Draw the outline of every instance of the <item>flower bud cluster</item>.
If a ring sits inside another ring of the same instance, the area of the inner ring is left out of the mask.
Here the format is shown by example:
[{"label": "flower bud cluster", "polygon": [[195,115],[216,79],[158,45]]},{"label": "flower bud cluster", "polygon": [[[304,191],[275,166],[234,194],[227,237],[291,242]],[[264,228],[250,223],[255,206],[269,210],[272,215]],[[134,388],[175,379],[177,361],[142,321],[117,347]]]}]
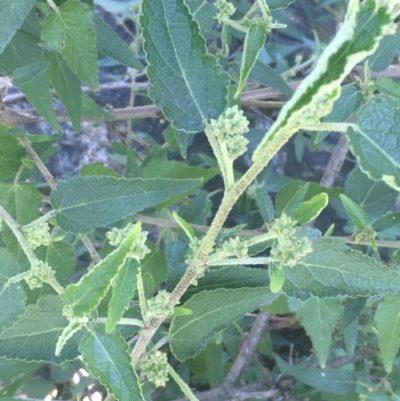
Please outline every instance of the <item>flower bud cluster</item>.
[{"label": "flower bud cluster", "polygon": [[27,277],[26,281],[30,289],[38,288],[41,287],[44,282],[54,279],[55,272],[51,268],[47,263],[39,260],[38,260],[32,265],[30,273]]},{"label": "flower bud cluster", "polygon": [[158,350],[152,353],[144,355],[140,361],[139,367],[141,371],[141,376],[147,377],[147,380],[153,382],[157,387],[164,386],[168,380],[168,366],[167,355]]},{"label": "flower bud cluster", "polygon": [[232,255],[238,258],[243,258],[247,257],[248,251],[248,247],[243,243],[239,237],[234,237],[236,238],[230,238],[222,244],[222,253],[225,254],[225,257],[232,256]]},{"label": "flower bud cluster", "polygon": [[233,4],[225,0],[216,0],[215,5],[215,6],[217,10],[217,19],[220,24],[223,23],[224,18],[225,19],[229,19],[230,16],[234,14],[236,10]]},{"label": "flower bud cluster", "polygon": [[46,222],[42,222],[32,227],[24,233],[29,245],[33,249],[42,246],[49,246],[51,242],[50,226]]},{"label": "flower bud cluster", "polygon": [[354,238],[356,242],[363,241],[374,241],[377,234],[375,230],[373,230],[373,228],[369,226],[370,227],[364,227],[361,231],[357,231],[354,236]]},{"label": "flower bud cluster", "polygon": [[238,109],[237,105],[234,106],[229,108],[222,114],[221,114],[217,120],[211,119],[211,125],[214,133],[220,143],[226,143],[229,157],[234,160],[245,152],[247,148],[248,140],[241,135],[249,130],[248,127],[249,122],[246,117],[243,116],[243,111]]},{"label": "flower bud cluster", "polygon": [[173,313],[173,307],[169,305],[170,295],[171,294],[163,290],[159,291],[156,297],[152,298],[147,301],[147,316],[149,319],[158,318],[162,318]]},{"label": "flower bud cluster", "polygon": [[[129,257],[139,260],[143,259],[147,253],[151,252],[149,248],[145,244],[147,237],[148,232],[142,231],[138,236],[135,241],[130,252]],[[124,228],[120,229],[114,228],[106,234],[107,238],[108,238],[111,245],[115,246],[119,246],[127,237],[133,228],[133,224],[129,223]]]},{"label": "flower bud cluster", "polygon": [[298,261],[312,251],[312,242],[306,237],[296,237],[296,231],[294,227],[296,223],[292,218],[284,213],[282,213],[281,217],[275,220],[269,227],[270,232],[276,235],[278,240],[276,245],[273,246],[271,250],[271,257],[276,260],[279,261],[281,266],[287,266],[294,267]]}]

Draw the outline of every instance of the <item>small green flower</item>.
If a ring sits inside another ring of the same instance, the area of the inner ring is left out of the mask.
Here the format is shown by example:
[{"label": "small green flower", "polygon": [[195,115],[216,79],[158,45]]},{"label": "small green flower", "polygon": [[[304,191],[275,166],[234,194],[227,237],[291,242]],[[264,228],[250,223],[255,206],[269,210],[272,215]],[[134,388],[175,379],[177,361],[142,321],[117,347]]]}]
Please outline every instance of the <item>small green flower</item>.
[{"label": "small green flower", "polygon": [[37,260],[31,267],[31,271],[26,279],[28,286],[32,289],[36,288],[41,287],[43,283],[54,279],[55,272],[47,263],[40,260]]},{"label": "small green flower", "polygon": [[234,14],[236,10],[233,4],[228,2],[225,0],[216,0],[215,5],[216,8],[218,12],[217,15],[217,19],[220,24],[223,23],[224,18],[225,19],[229,19],[230,16]]},{"label": "small green flower", "polygon": [[141,376],[152,382],[157,386],[164,386],[168,380],[168,366],[167,355],[158,350],[152,353],[144,355],[140,361],[139,367],[141,372]]},{"label": "small green flower", "polygon": [[248,248],[239,237],[234,237],[236,238],[230,238],[222,244],[222,254],[226,257],[234,255],[238,258],[243,258],[247,257],[248,252]]},{"label": "small green flower", "polygon": [[34,249],[40,246],[49,246],[52,240],[50,232],[50,226],[45,222],[36,224],[36,225],[29,229],[24,233],[30,247]]},{"label": "small green flower", "polygon": [[294,227],[296,223],[291,217],[286,215],[286,213],[282,213],[281,217],[274,220],[269,226],[269,230],[270,232],[275,234],[279,238],[287,238],[292,236],[296,233]]},{"label": "small green flower", "polygon": [[162,289],[156,296],[157,297],[152,298],[147,301],[147,315],[149,319],[156,318],[160,318],[164,317],[173,313],[173,307],[169,305],[170,295],[171,294]]}]

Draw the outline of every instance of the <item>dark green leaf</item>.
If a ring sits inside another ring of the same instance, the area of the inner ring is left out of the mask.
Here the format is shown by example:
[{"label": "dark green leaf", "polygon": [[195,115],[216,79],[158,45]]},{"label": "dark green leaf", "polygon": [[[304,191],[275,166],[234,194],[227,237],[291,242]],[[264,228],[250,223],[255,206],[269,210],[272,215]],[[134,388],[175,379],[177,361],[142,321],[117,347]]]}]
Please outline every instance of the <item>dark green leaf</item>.
[{"label": "dark green leaf", "polygon": [[140,225],[138,222],[119,247],[91,269],[78,283],[69,285],[62,294],[62,298],[65,304],[71,309],[75,316],[82,317],[97,306],[105,295],[111,285],[111,281],[117,274],[119,269],[123,268],[134,243],[140,232]]},{"label": "dark green leaf", "polygon": [[387,184],[396,190],[400,190],[400,152],[398,152],[400,145],[400,112],[397,101],[390,97],[384,96],[382,97],[375,97],[359,109],[356,115],[356,123],[360,126],[360,130],[348,129],[347,133],[349,140],[349,144],[354,154],[359,162],[360,167],[372,180],[382,180]]},{"label": "dark green leaf", "polygon": [[300,366],[290,365],[283,361],[279,356],[275,355],[275,358],[280,369],[284,373],[290,374],[300,381],[308,385],[317,389],[335,394],[349,394],[354,393],[357,380],[356,374],[348,370],[320,369],[306,368],[308,367]]},{"label": "dark green leaf", "polygon": [[355,202],[343,194],[341,194],[340,197],[342,201],[344,207],[354,226],[361,230],[368,226],[368,217],[362,208]]},{"label": "dark green leaf", "polygon": [[398,98],[400,99],[400,85],[399,85],[392,80],[388,78],[384,77],[380,77],[375,81],[375,85],[378,90],[383,94]]},{"label": "dark green leaf", "polygon": [[216,14],[216,9],[213,3],[211,3],[206,0],[186,0],[185,2],[189,8],[190,12],[193,16],[194,20],[196,20],[200,26],[202,32],[207,32],[211,30]]},{"label": "dark green leaf", "polygon": [[165,253],[167,264],[168,271],[166,279],[166,290],[172,292],[175,287],[178,283],[186,271],[188,266],[185,260],[185,256],[187,249],[187,245],[181,241],[173,242],[167,244]]},{"label": "dark green leaf", "polygon": [[361,312],[368,298],[364,297],[358,297],[356,298],[350,298],[346,301],[346,305],[344,311],[342,319],[342,332],[348,328],[354,320],[356,320]]},{"label": "dark green leaf", "polygon": [[375,221],[372,227],[376,231],[383,231],[390,228],[400,225],[400,212],[394,212],[396,213],[391,213]]},{"label": "dark green leaf", "polygon": [[15,33],[21,26],[23,22],[28,15],[30,11],[34,6],[36,2],[35,0],[3,0],[0,4],[0,24],[1,28],[0,45],[0,53],[2,53],[6,46],[11,40]]},{"label": "dark green leaf", "polygon": [[322,298],[336,297],[340,295],[347,295],[351,297],[358,297],[374,295],[382,295],[400,291],[400,274],[384,266],[375,260],[357,251],[352,250],[339,240],[327,237],[323,237],[313,242],[313,252],[302,258],[294,268],[284,267],[286,279],[282,290],[289,296],[304,300],[308,299],[311,295]]},{"label": "dark green leaf", "polygon": [[4,358],[0,358],[0,376],[4,382],[8,382],[13,380],[14,376],[17,376],[23,374],[32,372],[44,365],[41,363],[31,362],[16,360],[8,360]]},{"label": "dark green leaf", "polygon": [[87,177],[75,176],[59,183],[56,188],[51,194],[51,204],[57,212],[57,222],[65,231],[88,233],[96,227],[104,226],[122,218],[163,202],[178,194],[187,192],[197,187],[200,181],[193,179],[184,180],[164,179],[131,179],[108,177],[101,177],[91,176]]},{"label": "dark green leaf", "polygon": [[145,258],[141,260],[141,269],[143,273],[149,272],[152,276],[154,281],[155,287],[162,283],[161,282],[165,281],[166,276],[167,272],[167,266],[164,251],[155,247],[153,243],[150,242],[145,244],[148,246],[151,252],[145,256]]},{"label": "dark green leaf", "polygon": [[189,301],[185,302],[182,306],[193,311],[192,315],[179,316],[175,316],[172,321],[169,334],[171,350],[176,357],[182,361],[195,355],[201,351],[205,346],[208,340],[216,333],[224,329],[232,322],[243,316],[246,312],[250,312],[262,305],[270,302],[278,296],[269,292],[267,288],[263,287],[260,288],[218,289],[211,291],[204,291],[193,296]]},{"label": "dark green leaf", "polygon": [[255,63],[259,53],[263,46],[265,42],[267,31],[266,27],[264,25],[257,22],[253,22],[250,26],[246,35],[244,45],[240,75],[238,86],[235,96],[236,97],[241,93],[251,70]]},{"label": "dark green leaf", "polygon": [[12,327],[4,331],[0,338],[0,354],[7,358],[20,359],[31,361],[44,361],[59,364],[66,360],[72,360],[78,357],[78,345],[82,336],[83,332],[81,331],[73,336],[67,343],[63,349],[59,357],[55,357],[55,349],[58,337],[69,322],[62,314],[62,303],[59,297],[55,295],[49,295],[40,298],[37,304],[28,306],[25,313],[19,321]]},{"label": "dark green leaf", "polygon": [[328,299],[322,299],[311,297],[301,305],[296,314],[311,340],[319,362],[322,368],[325,368],[332,340],[332,334],[342,309],[342,304],[341,300],[336,298]]},{"label": "dark green leaf", "polygon": [[45,53],[45,59],[49,62],[49,66],[47,70],[47,76],[51,84],[59,96],[62,103],[66,109],[71,120],[75,133],[79,133],[80,129],[80,121],[82,113],[81,88],[80,81],[57,52],[49,51]]},{"label": "dark green leaf", "polygon": [[100,119],[106,121],[112,121],[113,118],[96,103],[87,93],[83,92],[81,93],[82,109],[82,116],[87,118]]},{"label": "dark green leaf", "polygon": [[273,203],[271,198],[263,188],[257,187],[256,187],[254,191],[254,196],[258,206],[261,214],[265,222],[269,222],[273,220],[275,216],[275,212]]},{"label": "dark green leaf", "polygon": [[114,330],[118,322],[122,317],[125,310],[129,305],[131,299],[134,295],[136,286],[137,276],[140,264],[137,260],[128,257],[120,268],[113,284],[112,292],[112,296],[110,300],[108,315],[106,323],[106,332],[110,333]]},{"label": "dark green leaf", "polygon": [[[13,176],[17,173],[19,168],[21,164],[21,158],[26,156],[25,149],[19,144],[18,140],[9,135],[5,135],[9,128],[4,125],[0,125],[0,139],[1,143],[0,150],[0,180]],[[1,197],[1,191],[0,194]]]},{"label": "dark green leaf", "polygon": [[142,4],[141,24],[144,40],[144,46],[149,64],[147,68],[147,73],[152,85],[149,93],[157,105],[175,128],[189,132],[198,132],[203,130],[207,121],[212,118],[216,118],[225,110],[228,81],[228,75],[222,72],[215,58],[207,53],[205,40],[200,33],[198,24],[193,18],[183,0],[163,0],[161,4],[153,0],[145,0]]},{"label": "dark green leaf", "polygon": [[100,331],[94,331],[86,334],[83,339],[80,345],[80,349],[84,361],[90,373],[101,381],[110,393],[119,401],[144,401],[142,392],[137,375],[133,369],[127,343],[124,340],[116,331],[110,334],[106,334]]},{"label": "dark green leaf", "polygon": [[140,61],[135,56],[133,52],[129,47],[117,34],[104,20],[95,14],[93,14],[93,20],[97,38],[97,47],[100,52],[109,57],[121,63],[142,72],[144,67]]},{"label": "dark green leaf", "polygon": [[68,65],[74,73],[94,91],[98,91],[100,87],[98,79],[97,51],[96,44],[96,34],[92,20],[93,16],[92,10],[85,4],[77,0],[72,0],[65,3],[56,11],[46,16],[42,22],[42,39],[45,43],[48,50],[59,52]]},{"label": "dark green leaf", "polygon": [[87,164],[82,167],[80,171],[80,175],[83,176],[107,176],[120,177],[122,176],[115,171],[105,166],[102,163],[98,162],[97,163],[93,163]]}]

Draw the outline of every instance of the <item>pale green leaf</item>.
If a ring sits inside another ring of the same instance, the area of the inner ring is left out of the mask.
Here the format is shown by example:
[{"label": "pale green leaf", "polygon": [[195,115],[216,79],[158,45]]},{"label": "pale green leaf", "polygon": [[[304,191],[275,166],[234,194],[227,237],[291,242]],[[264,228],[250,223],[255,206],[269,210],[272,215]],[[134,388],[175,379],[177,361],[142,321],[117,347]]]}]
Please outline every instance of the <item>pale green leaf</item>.
[{"label": "pale green leaf", "polygon": [[[1,143],[0,150],[0,180],[13,176],[17,173],[19,168],[21,164],[21,158],[25,156],[25,149],[19,144],[18,140],[9,135],[5,135],[9,128],[4,125],[0,125],[0,139]],[[1,191],[0,194],[1,197]]]},{"label": "pale green leaf", "polygon": [[349,128],[347,132],[350,147],[353,153],[356,157],[362,170],[373,180],[382,180],[387,184],[396,190],[400,190],[400,152],[397,151],[400,147],[400,112],[397,101],[390,97],[383,96],[373,98],[359,109],[356,115],[356,123],[359,125],[360,129]]},{"label": "pale green leaf", "polygon": [[199,27],[183,0],[164,0],[160,3],[153,0],[145,0],[142,4],[141,24],[144,40],[144,47],[148,62],[147,73],[152,86],[149,92],[156,105],[162,109],[163,113],[175,128],[189,132],[198,132],[203,130],[207,121],[220,115],[226,107],[227,88],[229,81],[228,75],[221,70],[214,56],[207,55],[206,43],[200,32]]},{"label": "pale green leaf", "polygon": [[207,32],[211,30],[217,11],[213,3],[211,3],[206,0],[186,0],[185,2],[189,8],[190,12],[193,16],[194,20],[198,22],[202,32]]},{"label": "pale green leaf", "polygon": [[342,309],[342,304],[341,300],[336,298],[328,299],[322,299],[311,297],[301,305],[296,314],[311,340],[319,362],[322,368],[325,368],[329,352],[332,339],[332,334]]},{"label": "pale green leaf", "polygon": [[4,331],[0,338],[0,354],[8,358],[19,359],[31,361],[44,361],[59,364],[66,360],[72,360],[78,357],[78,345],[82,336],[83,332],[81,331],[73,336],[67,343],[63,349],[59,357],[55,357],[55,349],[58,337],[69,323],[65,316],[62,315],[62,303],[58,295],[48,295],[40,298],[37,304],[28,306],[25,313],[17,323],[12,327]]},{"label": "pale green leaf", "polygon": [[355,392],[357,377],[355,373],[348,370],[322,369],[307,368],[307,367],[297,365],[290,365],[283,361],[279,356],[275,355],[275,358],[282,373],[286,373],[293,376],[299,381],[317,389],[335,394],[351,394]]},{"label": "pale green leaf", "polygon": [[192,241],[195,236],[194,229],[181,217],[175,212],[173,212],[172,215],[173,217],[179,225],[189,238]]},{"label": "pale green leaf", "polygon": [[75,133],[79,133],[80,129],[80,121],[82,113],[81,89],[81,85],[80,81],[57,52],[49,51],[45,53],[45,59],[49,62],[49,66],[47,70],[47,76],[51,84],[57,93],[71,120]]},{"label": "pale green leaf", "polygon": [[236,89],[235,98],[239,95],[243,89],[251,70],[257,59],[259,53],[263,46],[265,42],[267,31],[266,27],[264,25],[257,22],[253,22],[250,26],[246,35],[244,45],[241,68],[239,81],[237,91]]},{"label": "pale green leaf", "polygon": [[358,297],[376,295],[382,295],[400,291],[400,274],[393,270],[390,270],[372,258],[365,255],[360,252],[352,250],[342,241],[328,237],[322,237],[312,243],[313,252],[301,259],[294,268],[284,267],[286,279],[283,290],[288,296],[306,300],[312,295],[321,298],[327,298],[345,295],[352,297]]},{"label": "pale green leaf", "polygon": [[390,373],[392,369],[394,359],[396,356],[400,346],[400,295],[398,294],[387,295],[379,304],[376,312],[375,319],[377,326],[377,332],[379,341],[380,353],[385,370]]},{"label": "pale green leaf", "polygon": [[375,82],[375,87],[383,94],[398,98],[400,99],[400,85],[388,78],[384,77],[379,77]]},{"label": "pale green leaf", "polygon": [[41,61],[31,64],[25,65],[14,70],[12,77],[13,81],[20,89],[35,108],[46,120],[53,129],[57,130],[61,129],[54,110],[48,82],[46,72],[49,63],[46,61]]},{"label": "pale green leaf", "polygon": [[344,207],[354,226],[361,230],[368,226],[368,216],[358,204],[343,194],[339,194],[341,199]]},{"label": "pale green leaf", "polygon": [[129,234],[117,249],[115,250],[99,263],[90,269],[88,273],[82,277],[78,283],[69,285],[62,294],[62,298],[65,303],[77,317],[82,317],[97,306],[110,288],[112,279],[117,275],[119,269],[123,267],[135,241],[140,232],[140,225],[138,222]]},{"label": "pale green leaf", "polygon": [[368,55],[374,52],[383,36],[393,30],[396,26],[394,22],[395,17],[388,8],[382,7],[380,3],[374,0],[368,0],[361,3],[352,1],[349,5],[352,9],[346,14],[346,18],[338,33],[319,58],[316,67],[302,82],[292,97],[283,107],[277,119],[258,146],[253,155],[254,161],[268,148],[270,143],[275,143],[279,136],[280,144],[284,142],[282,136],[288,139],[302,126],[315,125],[323,117],[331,112],[334,102],[340,95],[342,81],[356,65]]},{"label": "pale green leaf", "polygon": [[167,179],[127,179],[123,178],[90,176],[86,177],[76,176],[60,182],[50,196],[51,204],[57,212],[57,222],[66,231],[86,233],[91,231],[96,227],[104,226],[125,217],[165,201],[181,193],[185,193],[197,187],[201,181],[194,179],[183,180]]},{"label": "pale green leaf", "polygon": [[385,213],[391,209],[397,197],[398,193],[397,191],[386,184],[382,181],[375,181],[371,179],[357,167],[348,175],[345,183],[346,195],[359,205],[367,214],[372,220],[382,216]]},{"label": "pale green leaf", "polygon": [[204,291],[193,296],[189,301],[185,302],[182,306],[193,311],[192,315],[180,316],[175,316],[172,321],[169,334],[171,350],[176,357],[182,361],[195,355],[201,351],[205,346],[208,340],[216,333],[224,329],[232,322],[243,316],[246,312],[250,312],[264,304],[271,302],[278,296],[271,293],[266,287],[260,288],[219,289],[211,291]]},{"label": "pale green leaf", "polygon": [[117,34],[104,20],[94,13],[93,16],[94,27],[97,35],[97,47],[100,52],[109,57],[121,63],[142,72],[144,65],[136,58],[133,52],[130,48]]},{"label": "pale green leaf", "polygon": [[316,218],[322,211],[327,205],[329,200],[327,193],[323,193],[316,195],[308,201],[302,203],[294,210],[293,215],[293,219],[296,220],[300,224],[304,224],[309,222]]},{"label": "pale green leaf", "polygon": [[30,11],[34,6],[36,2],[35,0],[2,0],[0,4],[0,24],[1,28],[0,45],[0,53],[2,53],[6,46],[11,40],[15,33],[21,26],[28,15]]},{"label": "pale green leaf", "polygon": [[92,20],[93,16],[93,11],[85,4],[77,0],[70,0],[64,4],[55,11],[45,17],[42,22],[42,39],[45,43],[48,50],[56,51],[60,53],[63,58],[74,73],[94,91],[98,91],[100,87],[98,79],[97,51],[96,44],[96,34]]},{"label": "pale green leaf", "polygon": [[114,281],[112,288],[112,295],[110,300],[107,319],[105,328],[108,333],[112,332],[115,328],[118,322],[122,317],[124,312],[128,307],[135,293],[136,284],[140,263],[136,260],[131,258],[127,258],[124,263],[119,269]]},{"label": "pale green leaf", "polygon": [[68,340],[82,328],[82,323],[79,322],[78,319],[74,319],[70,321],[70,323],[63,330],[58,338],[56,345],[55,352],[55,356],[60,356],[61,352],[63,348],[66,344]]},{"label": "pale green leaf", "polygon": [[124,340],[116,331],[110,334],[106,334],[100,331],[92,331],[85,335],[80,345],[80,349],[84,361],[89,371],[94,377],[98,378],[111,394],[119,401],[144,401],[142,392],[138,378],[133,368],[127,343]]}]

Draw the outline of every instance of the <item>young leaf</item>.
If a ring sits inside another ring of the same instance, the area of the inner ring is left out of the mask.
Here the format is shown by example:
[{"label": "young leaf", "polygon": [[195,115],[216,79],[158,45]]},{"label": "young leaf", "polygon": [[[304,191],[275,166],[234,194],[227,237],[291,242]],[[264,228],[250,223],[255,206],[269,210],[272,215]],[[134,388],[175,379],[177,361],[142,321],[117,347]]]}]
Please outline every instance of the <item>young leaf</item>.
[{"label": "young leaf", "polygon": [[7,178],[16,174],[21,164],[21,158],[25,156],[25,149],[19,144],[18,140],[9,135],[7,135],[8,127],[4,125],[0,124],[0,139],[1,143],[0,150],[0,180]]},{"label": "young leaf", "polygon": [[57,341],[56,347],[55,350],[55,355],[59,357],[63,348],[66,344],[69,339],[82,328],[82,324],[80,323],[78,319],[75,319],[71,320],[67,327],[64,328]]},{"label": "young leaf", "polygon": [[50,196],[51,204],[57,212],[57,223],[66,231],[85,233],[92,231],[96,227],[104,226],[122,218],[163,202],[178,194],[187,192],[199,186],[200,180],[192,179],[185,180],[165,179],[130,179],[110,177],[100,177],[92,176],[86,177],[76,176],[60,182]]},{"label": "young leaf", "polygon": [[278,117],[253,154],[253,160],[257,159],[266,148],[279,137],[280,143],[284,143],[282,136],[288,138],[302,126],[315,124],[332,110],[333,103],[340,95],[342,80],[352,69],[358,63],[375,50],[383,36],[392,32],[396,26],[394,22],[394,3],[387,3],[388,7],[382,6],[380,2],[373,0],[361,2],[351,2],[344,22],[334,40],[328,45],[323,53],[319,58],[316,68],[302,82],[290,100],[286,103]]},{"label": "young leaf", "polygon": [[112,288],[112,295],[109,304],[108,314],[105,327],[107,333],[113,332],[118,322],[122,317],[124,312],[128,307],[131,299],[134,298],[137,276],[140,264],[136,259],[126,258],[124,264],[119,269]]},{"label": "young leaf", "polygon": [[191,241],[195,236],[194,231],[192,227],[182,218],[175,212],[173,212],[172,215],[176,221],[189,238]]},{"label": "young leaf", "polygon": [[282,373],[286,373],[293,376],[301,382],[320,390],[335,394],[351,394],[355,392],[357,378],[354,372],[347,370],[323,369],[317,369],[300,366],[290,365],[283,361],[279,356],[275,355],[276,361]]},{"label": "young leaf", "polygon": [[400,99],[400,85],[399,85],[392,80],[388,78],[384,77],[380,77],[376,80],[375,85],[377,90],[378,89],[383,94],[398,98]]},{"label": "young leaf", "polygon": [[55,11],[45,17],[42,23],[42,39],[45,43],[48,50],[59,52],[73,72],[94,91],[98,91],[100,87],[98,79],[97,51],[96,44],[96,34],[92,20],[93,14],[89,6],[77,0],[72,0],[65,3]]},{"label": "young leaf", "polygon": [[389,373],[392,371],[393,363],[400,346],[400,294],[393,294],[387,296],[380,302],[375,316],[375,320],[377,324],[377,332],[379,340],[380,353],[385,370]]},{"label": "young leaf", "polygon": [[94,13],[93,18],[94,27],[96,32],[97,40],[97,47],[100,52],[109,57],[121,63],[142,72],[144,65],[136,58],[133,52],[129,47],[117,34],[104,20]]},{"label": "young leaf", "polygon": [[327,193],[320,193],[322,194],[315,195],[311,200],[304,202],[297,207],[293,213],[293,219],[296,220],[300,224],[304,224],[309,222],[316,218],[322,211],[327,205],[329,200]]},{"label": "young leaf", "polygon": [[352,200],[343,194],[339,194],[341,199],[344,207],[354,226],[361,230],[368,226],[369,220],[368,222],[368,217],[361,207],[356,203]]},{"label": "young leaf", "polygon": [[190,13],[188,8],[183,0],[164,0],[160,3],[154,0],[145,0],[142,4],[141,24],[144,41],[144,47],[148,62],[147,73],[152,86],[149,93],[157,106],[161,108],[166,117],[176,129],[192,132],[198,132],[203,130],[207,121],[220,115],[226,107],[227,88],[229,83],[228,75],[222,72],[215,58],[207,53],[205,39],[200,33],[198,24]]},{"label": "young leaf", "polygon": [[80,349],[84,361],[89,371],[93,376],[98,378],[111,394],[119,401],[144,401],[144,399],[138,378],[132,366],[131,359],[127,344],[117,331],[107,334],[98,330],[86,333],[80,345]]},{"label": "young leaf", "polygon": [[232,322],[243,316],[246,312],[250,312],[262,305],[270,302],[278,296],[269,292],[267,288],[262,287],[259,288],[219,289],[211,291],[204,291],[195,295],[182,306],[193,311],[192,315],[180,316],[175,316],[172,321],[169,334],[171,349],[176,358],[182,361],[199,353],[205,346],[208,340],[216,333],[224,329]]},{"label": "young leaf", "polygon": [[365,255],[360,252],[352,250],[339,240],[328,237],[322,237],[312,243],[313,252],[307,255],[298,262],[294,268],[284,267],[286,279],[282,291],[291,297],[307,300],[311,295],[322,298],[336,297],[342,295],[347,295],[351,297],[358,297],[376,295],[382,295],[400,291],[400,274],[393,270],[390,270],[372,258]]},{"label": "young leaf", "polygon": [[2,53],[6,46],[11,40],[15,33],[21,26],[28,15],[30,11],[35,5],[36,1],[34,0],[3,0],[0,4],[0,24],[2,33],[0,37],[0,53]]},{"label": "young leaf", "polygon": [[282,288],[285,281],[285,275],[282,269],[275,269],[270,276],[270,289],[272,293],[276,293],[280,292]]},{"label": "young leaf", "polygon": [[76,333],[66,344],[58,357],[55,356],[55,351],[57,340],[69,322],[62,314],[63,305],[58,295],[49,295],[41,297],[36,305],[29,305],[21,319],[12,327],[4,331],[0,337],[0,354],[6,358],[21,359],[31,361],[44,361],[59,364],[67,360],[72,360],[78,357],[78,345],[82,337],[83,331]]},{"label": "young leaf", "polygon": [[[382,180],[387,184],[396,190],[400,190],[400,155],[398,151],[400,134],[400,111],[396,100],[387,96],[375,97],[359,109],[356,115],[356,119],[359,129],[349,128],[347,132],[351,149],[358,161],[361,169],[373,180]],[[385,116],[384,120],[380,116]]]},{"label": "young leaf", "polygon": [[322,299],[311,297],[301,305],[296,314],[311,340],[319,362],[322,368],[325,368],[328,355],[332,339],[332,334],[342,309],[342,304],[341,300],[337,298],[327,299]]},{"label": "young leaf", "polygon": [[76,317],[82,317],[96,307],[104,296],[111,285],[111,281],[117,274],[119,269],[123,267],[135,241],[140,232],[140,223],[137,223],[126,238],[116,250],[111,253],[104,259],[90,270],[78,283],[69,285],[62,294],[62,298],[66,306],[70,307]]},{"label": "young leaf", "polygon": [[242,91],[246,81],[253,66],[257,58],[259,53],[263,46],[265,42],[267,31],[266,27],[261,23],[253,22],[250,26],[246,35],[243,52],[242,62],[238,87],[234,96],[237,97]]},{"label": "young leaf", "polygon": [[47,70],[47,76],[51,84],[59,96],[62,103],[66,109],[71,120],[75,133],[79,133],[80,129],[80,121],[82,113],[81,91],[81,86],[80,81],[57,52],[47,51],[44,56],[49,63]]}]

